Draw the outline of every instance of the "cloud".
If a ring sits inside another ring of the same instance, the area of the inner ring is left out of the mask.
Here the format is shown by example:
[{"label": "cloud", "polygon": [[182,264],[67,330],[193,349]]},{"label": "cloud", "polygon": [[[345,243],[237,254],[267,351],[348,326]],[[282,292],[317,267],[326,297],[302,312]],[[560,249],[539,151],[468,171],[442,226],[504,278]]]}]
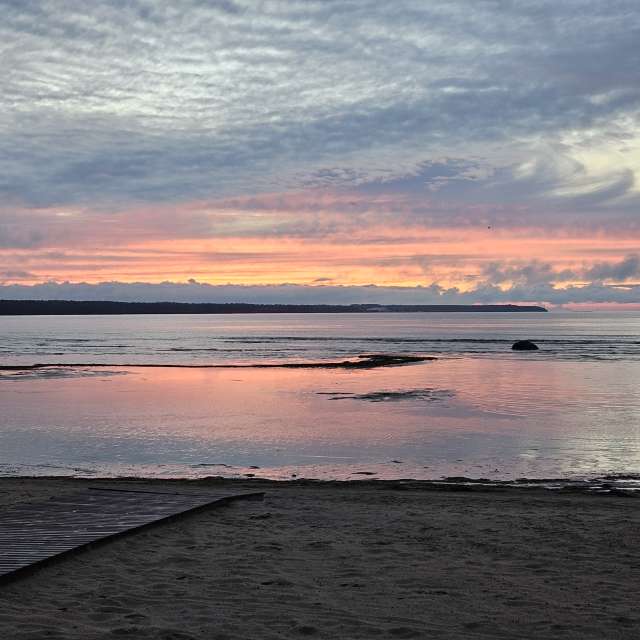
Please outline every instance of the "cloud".
[{"label": "cloud", "polygon": [[0,282],[8,281],[10,282],[23,280],[27,281],[31,281],[36,278],[35,274],[27,271],[21,270],[8,270],[4,271],[0,271]]},{"label": "cloud", "polygon": [[191,280],[185,283],[168,282],[158,283],[135,283],[105,282],[97,284],[49,282],[31,286],[19,285],[0,285],[0,299],[110,300],[129,301],[232,302],[310,304],[391,303],[421,303],[427,303],[459,295],[453,290],[448,293],[439,286],[417,287],[339,286],[324,285],[310,286],[289,284],[252,286],[248,285],[211,285]]},{"label": "cloud", "polygon": [[[585,252],[606,250],[605,261],[638,251],[640,232],[640,8],[635,0],[599,0],[472,2],[464,0],[332,2],[317,0],[254,3],[249,0],[108,0],[89,4],[73,0],[0,0],[0,44],[4,70],[0,82],[0,270],[6,274],[29,273],[35,282],[50,279],[174,280],[193,274],[203,281],[255,282],[275,255],[274,242],[282,242],[281,261],[264,279],[276,283],[294,265],[293,280],[319,284],[442,282],[447,296],[466,296],[451,290],[453,284],[475,283],[478,295],[584,295],[599,282],[624,282],[637,276],[632,263],[594,265]],[[168,253],[164,272],[158,265],[163,251]],[[591,289],[592,295],[615,295],[608,290]],[[579,293],[560,286],[579,282]],[[562,251],[554,239],[567,238]]]},{"label": "cloud", "polygon": [[481,276],[485,283],[496,284],[511,283],[515,286],[528,286],[562,281],[575,280],[578,276],[575,271],[565,269],[561,271],[556,270],[552,264],[535,260],[526,264],[518,263],[506,263],[492,262],[484,266]]},{"label": "cloud", "polygon": [[476,181],[483,172],[482,164],[476,160],[446,157],[438,160],[428,160],[420,162],[409,174],[397,176],[384,177],[364,182],[358,185],[357,191],[367,194],[382,194],[399,193],[405,195],[423,195],[429,192],[436,192],[442,190],[445,186],[456,189],[464,182]]},{"label": "cloud", "polygon": [[[497,172],[503,179],[501,190],[516,198],[542,197],[557,188],[575,187],[574,195],[559,200],[605,206],[634,194],[640,85],[640,11],[633,0],[608,2],[605,10],[598,1],[478,3],[460,1],[335,3],[322,1],[265,3],[186,0],[182,3],[108,0],[102,3],[1,1],[1,33],[6,74],[0,80],[1,111],[0,192],[5,200],[36,206],[194,200],[300,188],[310,181],[326,186],[365,181],[397,191],[414,192],[418,183],[454,198],[456,191],[497,197],[489,182],[465,177],[473,166],[487,178]],[[546,164],[551,155],[575,160],[587,181],[606,179],[596,158],[615,151],[619,165],[609,184],[596,194],[583,194],[579,176],[558,171],[519,175],[528,163]]]},{"label": "cloud", "polygon": [[[598,262],[590,266],[572,269],[557,269],[552,263],[535,260],[528,262],[517,261],[497,262],[490,262],[483,267],[480,278],[485,284],[494,285],[510,284],[514,287],[525,287],[550,286],[556,283],[581,281],[591,287],[600,286],[603,281],[613,281],[617,283],[621,283],[640,276],[640,254],[630,254],[618,261]],[[584,288],[583,284],[578,288]]]},{"label": "cloud", "polygon": [[597,283],[580,286],[557,287],[550,283],[522,284],[504,288],[485,282],[469,291],[462,291],[455,287],[446,288],[436,283],[417,287],[349,286],[322,284],[313,286],[292,284],[266,285],[211,285],[190,279],[186,282],[138,283],[106,282],[95,284],[61,282],[49,282],[36,285],[0,285],[0,299],[85,300],[206,302],[229,302],[299,304],[457,304],[536,303],[557,306],[576,304],[638,304],[640,300],[640,285],[614,286]]},{"label": "cloud", "polygon": [[625,257],[621,262],[615,263],[600,262],[585,271],[585,275],[587,278],[598,281],[611,280],[622,282],[640,276],[640,255],[635,254]]}]

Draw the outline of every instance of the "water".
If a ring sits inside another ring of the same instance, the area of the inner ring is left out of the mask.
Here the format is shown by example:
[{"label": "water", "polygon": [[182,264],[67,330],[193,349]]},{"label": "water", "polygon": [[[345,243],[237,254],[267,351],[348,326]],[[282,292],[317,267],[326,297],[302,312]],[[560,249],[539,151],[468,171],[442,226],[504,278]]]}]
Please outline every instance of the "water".
[{"label": "water", "polygon": [[[520,478],[580,478],[640,472],[640,313],[593,313],[530,314],[200,315],[0,318],[0,365],[84,363],[90,365],[1,372],[0,379],[0,474],[138,475],[168,477],[251,474],[268,477],[365,478],[435,478],[456,475],[505,481]],[[250,364],[339,361],[366,353],[407,353],[437,356],[437,361],[369,370],[252,368]],[[244,368],[182,369],[123,366],[143,364],[240,365]],[[512,352],[509,345],[519,338],[533,338],[542,348],[536,352]]]},{"label": "water", "polygon": [[[502,313],[314,314],[194,315],[64,316],[0,317],[0,363],[5,364],[64,363],[178,363],[182,364],[241,363],[337,359],[369,352],[423,353],[449,357],[485,357],[578,360],[640,360],[640,314],[636,313],[546,313],[516,314]],[[509,348],[515,339],[532,338],[543,348],[544,354],[513,354]]]}]

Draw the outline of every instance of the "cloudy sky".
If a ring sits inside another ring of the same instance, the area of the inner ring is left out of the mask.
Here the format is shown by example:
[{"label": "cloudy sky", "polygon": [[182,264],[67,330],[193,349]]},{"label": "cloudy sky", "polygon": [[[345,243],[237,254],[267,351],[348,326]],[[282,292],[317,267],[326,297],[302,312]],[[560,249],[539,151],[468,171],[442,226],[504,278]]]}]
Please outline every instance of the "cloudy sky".
[{"label": "cloudy sky", "polygon": [[232,0],[0,0],[0,297],[338,302],[541,302],[559,305],[640,303],[640,4],[635,0],[445,0],[324,0],[278,1]]}]

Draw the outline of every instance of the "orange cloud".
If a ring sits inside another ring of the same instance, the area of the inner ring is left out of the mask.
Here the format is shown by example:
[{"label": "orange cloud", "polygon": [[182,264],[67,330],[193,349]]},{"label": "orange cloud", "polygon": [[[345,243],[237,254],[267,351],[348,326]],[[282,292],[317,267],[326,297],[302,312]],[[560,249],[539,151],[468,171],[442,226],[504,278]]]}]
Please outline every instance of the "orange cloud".
[{"label": "orange cloud", "polygon": [[[539,227],[480,223],[482,211],[460,210],[449,225],[444,215],[435,220],[411,215],[410,203],[398,197],[312,191],[289,193],[157,207],[148,206],[115,212],[81,209],[24,211],[5,218],[8,235],[0,245],[0,277],[6,283],[34,283],[50,280],[96,282],[115,280],[122,282],[186,281],[191,278],[211,284],[327,283],[349,285],[413,286],[434,283],[467,291],[480,282],[489,263],[524,263],[541,259],[556,271],[579,272],[593,264],[640,252],[640,235],[628,230],[605,229],[589,230],[561,225]],[[476,220],[475,224],[460,224],[460,216]],[[422,207],[437,209],[437,203],[426,203]]]}]

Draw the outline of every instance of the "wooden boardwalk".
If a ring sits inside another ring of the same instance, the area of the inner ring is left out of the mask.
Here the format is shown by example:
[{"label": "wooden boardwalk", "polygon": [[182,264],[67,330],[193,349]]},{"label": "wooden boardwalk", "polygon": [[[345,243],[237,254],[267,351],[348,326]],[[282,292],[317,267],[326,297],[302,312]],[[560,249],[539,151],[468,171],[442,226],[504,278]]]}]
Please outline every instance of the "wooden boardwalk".
[{"label": "wooden boardwalk", "polygon": [[22,503],[0,510],[0,583],[18,578],[45,565],[87,548],[136,531],[178,518],[188,513],[223,505],[238,499],[261,499],[264,493],[233,494],[221,491],[212,494],[178,493],[113,489],[91,488],[38,503]]}]

